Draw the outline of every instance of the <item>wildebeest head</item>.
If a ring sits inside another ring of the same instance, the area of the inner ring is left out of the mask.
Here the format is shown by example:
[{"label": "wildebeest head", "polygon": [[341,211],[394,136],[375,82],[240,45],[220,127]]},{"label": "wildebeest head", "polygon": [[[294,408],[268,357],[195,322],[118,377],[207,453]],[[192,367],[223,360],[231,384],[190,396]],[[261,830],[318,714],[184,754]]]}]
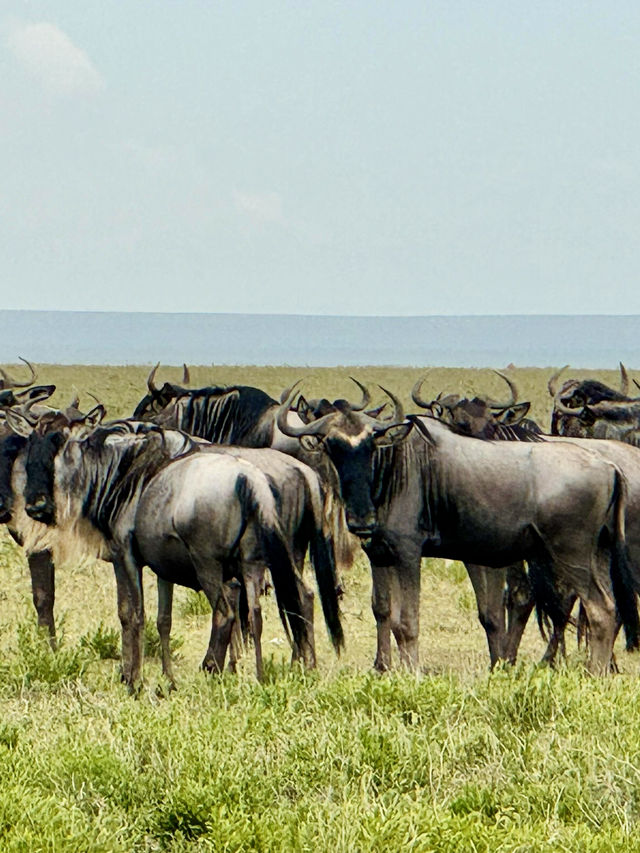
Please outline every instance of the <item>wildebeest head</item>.
[{"label": "wildebeest head", "polygon": [[286,435],[299,438],[305,450],[321,450],[325,452],[335,467],[339,477],[342,497],[345,507],[347,522],[350,531],[362,537],[370,537],[376,525],[376,513],[372,498],[373,474],[373,459],[376,448],[398,443],[404,439],[411,428],[411,424],[404,423],[404,415],[401,403],[391,392],[381,388],[394,404],[394,414],[385,422],[364,410],[369,401],[368,391],[358,383],[363,391],[363,401],[359,404],[352,404],[342,398],[329,405],[327,400],[318,401],[313,415],[302,406],[301,425],[297,427],[289,422],[288,414],[295,395],[295,385],[281,396],[282,402],[277,415],[277,427]]},{"label": "wildebeest head", "polygon": [[25,359],[19,357],[22,362],[27,365],[31,373],[31,378],[26,381],[19,381],[9,376],[9,375],[4,369],[0,368],[0,391],[15,388],[25,388],[32,385],[36,377],[35,371],[32,365]]},{"label": "wildebeest head", "polygon": [[155,378],[159,363],[151,371],[147,380],[148,392],[138,404],[135,409],[133,415],[134,419],[143,419],[151,417],[157,414],[167,407],[172,401],[187,393],[187,389],[182,387],[189,384],[190,380],[189,371],[185,363],[183,366],[183,372],[182,385],[167,382],[159,389],[155,384]]},{"label": "wildebeest head", "polygon": [[20,415],[33,425],[36,421],[38,416],[34,410],[41,408],[35,405],[45,400],[55,391],[55,385],[31,387],[27,390],[16,394],[10,389],[0,392],[0,466],[0,523],[9,523],[12,518],[13,502],[12,473],[16,458],[26,444],[26,437],[13,431],[7,419],[7,412],[10,419],[14,415]]},{"label": "wildebeest head", "polygon": [[626,433],[637,428],[640,423],[640,398],[632,398],[628,396],[629,385],[627,371],[620,362],[621,383],[619,392],[596,380],[568,380],[558,389],[559,376],[567,366],[558,371],[549,379],[548,389],[554,401],[551,428],[551,434],[575,437],[600,438],[607,437],[623,439]]},{"label": "wildebeest head", "polygon": [[0,411],[10,408],[19,407],[29,407],[37,403],[42,402],[47,399],[54,393],[56,385],[43,385],[31,387],[24,391],[16,393],[11,389],[4,390],[0,391]]},{"label": "wildebeest head", "polygon": [[419,406],[430,411],[434,417],[450,426],[458,433],[479,438],[493,438],[504,427],[518,426],[529,412],[530,402],[517,402],[518,392],[514,381],[502,373],[495,371],[507,384],[510,390],[510,398],[503,400],[496,400],[489,397],[476,397],[469,399],[456,394],[440,395],[433,400],[427,401],[421,397],[421,393],[424,377],[417,381],[412,391],[412,400]]},{"label": "wildebeest head", "polygon": [[12,477],[13,467],[17,456],[25,446],[27,439],[23,436],[8,431],[0,437],[0,523],[7,524],[12,520],[12,515],[14,500],[12,485]]},{"label": "wildebeest head", "polygon": [[84,429],[93,429],[104,417],[106,411],[100,403],[86,414],[79,412],[74,402],[65,412],[53,411],[42,415],[34,425],[23,417],[9,412],[7,418],[12,428],[26,439],[26,456],[25,463],[26,481],[24,495],[26,512],[32,518],[46,524],[53,524],[55,520],[54,487],[55,461],[57,454],[70,435]]}]

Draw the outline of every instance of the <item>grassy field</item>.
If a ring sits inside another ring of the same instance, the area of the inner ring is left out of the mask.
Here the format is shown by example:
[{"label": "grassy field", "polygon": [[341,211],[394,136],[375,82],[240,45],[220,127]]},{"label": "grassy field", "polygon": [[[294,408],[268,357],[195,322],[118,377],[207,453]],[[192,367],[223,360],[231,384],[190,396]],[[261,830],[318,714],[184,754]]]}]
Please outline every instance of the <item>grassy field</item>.
[{"label": "grassy field", "polygon": [[[313,674],[289,669],[288,651],[271,598],[265,604],[266,681],[256,684],[250,650],[237,677],[208,678],[197,669],[208,640],[209,616],[201,594],[177,590],[174,625],[179,690],[168,697],[163,690],[154,626],[147,630],[146,688],[138,700],[131,699],[118,681],[119,638],[112,570],[102,562],[58,568],[56,610],[62,642],[56,654],[36,631],[27,569],[22,554],[5,534],[0,539],[4,579],[0,617],[0,850],[74,851],[189,850],[420,851],[597,851],[640,850],[640,663],[618,649],[622,675],[597,681],[583,674],[584,655],[569,638],[568,664],[555,673],[535,665],[545,647],[534,624],[526,630],[519,666],[489,675],[484,633],[478,624],[471,587],[460,564],[437,561],[424,562],[421,607],[421,673],[372,674],[375,643],[368,565],[363,557],[347,577],[343,611],[347,648],[339,660],[332,653],[317,616],[319,667]],[[308,396],[357,396],[347,375],[394,389],[409,404],[409,392],[420,370],[383,369],[215,368],[192,369],[193,385],[238,382],[258,385],[274,395],[301,376]],[[144,392],[147,368],[42,367],[39,380],[58,384],[57,404],[67,404],[75,388],[88,409],[87,390],[99,396],[113,417],[129,414]],[[444,390],[504,394],[504,383],[487,371],[433,369],[425,384],[425,396]],[[546,383],[550,370],[513,370],[522,398],[533,400],[532,415],[547,424],[550,409]],[[151,574],[144,581],[148,616],[155,616],[155,585]],[[181,370],[166,368],[157,379],[180,380]],[[603,371],[596,376],[617,384],[617,374]]]}]

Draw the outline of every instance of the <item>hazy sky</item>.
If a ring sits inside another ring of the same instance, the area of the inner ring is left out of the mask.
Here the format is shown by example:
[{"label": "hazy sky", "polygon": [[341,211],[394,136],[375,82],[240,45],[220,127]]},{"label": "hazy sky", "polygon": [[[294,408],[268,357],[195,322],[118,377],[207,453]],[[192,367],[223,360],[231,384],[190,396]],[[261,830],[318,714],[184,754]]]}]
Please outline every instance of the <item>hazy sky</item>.
[{"label": "hazy sky", "polygon": [[0,1],[0,288],[2,308],[386,314],[535,313],[640,313],[640,3],[632,2],[374,0],[172,0]]}]

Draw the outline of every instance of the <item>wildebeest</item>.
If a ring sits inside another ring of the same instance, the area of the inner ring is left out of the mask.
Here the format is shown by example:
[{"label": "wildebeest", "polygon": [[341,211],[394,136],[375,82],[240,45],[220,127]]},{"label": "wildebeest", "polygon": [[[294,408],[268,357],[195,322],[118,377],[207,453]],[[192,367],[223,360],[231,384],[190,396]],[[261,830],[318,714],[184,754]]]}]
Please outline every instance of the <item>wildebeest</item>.
[{"label": "wildebeest", "polygon": [[[309,666],[315,666],[315,649],[313,619],[313,594],[302,581],[305,556],[309,550],[310,561],[316,577],[321,605],[331,641],[338,652],[343,643],[343,634],[340,622],[338,602],[337,557],[347,547],[338,539],[346,536],[347,532],[341,521],[342,509],[331,490],[327,489],[316,472],[301,461],[271,448],[243,448],[197,442],[196,452],[223,453],[248,461],[264,473],[277,497],[277,503],[280,520],[289,542],[296,569],[296,579],[302,604],[307,635],[308,657],[305,662]],[[258,592],[262,587],[262,578],[259,569],[250,588],[249,617],[260,612]]]},{"label": "wildebeest", "polygon": [[[299,453],[299,445],[280,433],[276,426],[276,417],[280,403],[260,389],[249,386],[209,386],[197,389],[186,388],[182,385],[166,382],[159,389],[155,383],[158,364],[150,373],[147,380],[148,392],[134,409],[133,420],[148,420],[162,427],[179,429],[214,443],[248,447],[271,447],[286,452]],[[188,372],[185,367],[183,382],[188,382]]]},{"label": "wildebeest", "polygon": [[[0,393],[0,523],[6,524],[9,532],[16,543],[22,547],[21,524],[15,522],[20,513],[14,506],[14,493],[11,481],[14,464],[26,441],[25,437],[15,433],[10,425],[11,419],[17,414],[33,425],[42,414],[55,410],[39,405],[52,395],[55,390],[55,385],[34,386],[15,394],[7,386],[14,381],[3,370],[1,382],[5,390]],[[25,551],[30,573],[33,599],[39,626],[47,629],[52,647],[56,646],[54,617],[55,583],[55,568],[50,550],[38,547],[32,539],[33,547]],[[32,380],[35,379],[35,372],[32,366],[26,361],[31,370]],[[24,382],[17,385],[23,388],[30,383]],[[70,407],[66,412],[71,415]]]},{"label": "wildebeest", "polygon": [[615,390],[596,380],[567,380],[558,389],[559,377],[566,367],[555,373],[548,381],[548,388],[554,402],[551,425],[551,434],[585,438],[616,439],[632,444],[640,444],[640,397],[634,398],[628,396],[629,386],[628,375],[623,365],[620,364],[621,378],[620,391]]},{"label": "wildebeest", "polygon": [[[501,570],[469,563],[465,564],[475,594],[479,619],[485,631],[492,669],[500,659],[515,664],[521,639],[534,604],[531,588],[524,564],[520,561]],[[541,431],[535,422],[526,417],[530,408],[529,401],[519,401],[515,381],[503,373],[495,371],[508,384],[510,397],[497,400],[486,396],[469,399],[458,394],[440,394],[433,400],[428,401],[422,395],[424,376],[415,383],[410,396],[414,403],[461,434],[487,439],[536,441]],[[552,660],[556,645],[553,641],[545,654],[545,659]]]},{"label": "wildebeest", "polygon": [[[11,390],[18,388],[27,388],[34,384],[36,377],[36,373],[34,368],[27,360],[20,357],[20,359],[29,368],[31,375],[29,379],[25,381],[21,381],[10,376],[4,369],[0,367],[0,405],[16,405],[19,401],[15,399],[11,401],[11,397],[5,393]],[[22,398],[21,402],[26,401]]]},{"label": "wildebeest", "polygon": [[[415,666],[418,660],[420,558],[424,556],[440,556],[499,568],[521,559],[536,567],[557,588],[574,590],[583,602],[592,632],[590,667],[595,673],[608,671],[616,628],[616,604],[621,614],[630,643],[637,644],[638,618],[626,562],[624,533],[625,479],[614,465],[579,447],[542,443],[492,442],[458,435],[435,419],[410,416],[409,421],[390,425],[343,408],[302,427],[292,428],[286,417],[291,400],[287,398],[280,407],[277,424],[283,432],[308,442],[314,439],[338,470],[350,528],[363,538],[373,573],[373,608],[379,634],[375,667],[384,671],[390,664],[390,633],[395,635],[402,661]],[[402,409],[396,400],[396,420],[401,421]]]},{"label": "wildebeest", "polygon": [[[266,564],[271,573],[283,623],[291,628],[295,648],[305,660],[309,658],[309,634],[300,599],[291,549],[304,548],[311,539],[312,552],[328,544],[314,537],[310,525],[322,526],[321,517],[308,518],[309,509],[321,514],[316,495],[307,495],[313,472],[299,478],[297,489],[290,482],[278,488],[257,466],[229,451],[197,452],[208,449],[183,433],[123,422],[76,438],[62,434],[31,435],[27,448],[25,498],[28,515],[50,525],[56,519],[62,541],[79,533],[88,548],[114,563],[118,588],[119,611],[123,629],[123,675],[131,686],[138,680],[140,669],[140,633],[142,614],[141,567],[148,564],[162,580],[204,590],[215,612],[222,595],[222,582],[235,574],[244,579]],[[342,643],[342,636],[335,596],[335,576],[325,554],[318,554],[315,563],[327,623],[336,647]],[[294,495],[299,504],[290,542],[286,539],[282,524],[283,510],[290,513]],[[221,669],[220,646],[213,643],[213,637],[204,663],[211,669]],[[327,616],[325,593],[334,594],[333,609]],[[257,675],[262,675],[258,636],[256,646]],[[330,577],[323,581],[319,574],[322,566],[329,570]],[[290,470],[296,461],[281,457]]]},{"label": "wildebeest", "polygon": [[[260,389],[249,386],[211,386],[194,389],[184,387],[189,381],[188,369],[184,369],[182,385],[167,383],[158,388],[155,383],[157,364],[147,379],[148,393],[135,408],[133,418],[145,420],[165,428],[178,429],[215,444],[245,448],[269,448],[282,451],[313,467],[322,480],[322,489],[331,501],[340,493],[333,468],[315,454],[310,456],[300,447],[300,442],[285,435],[277,428],[276,419],[280,403]],[[351,564],[356,544],[353,537],[345,536],[346,526],[343,512],[338,500],[331,515],[333,526],[331,538],[336,549],[337,569],[347,569]],[[300,589],[311,630],[313,614],[313,592],[303,584]],[[360,402],[352,404],[354,409],[364,410],[369,402],[368,391],[354,379],[363,394]],[[297,412],[288,415],[300,424]]]}]

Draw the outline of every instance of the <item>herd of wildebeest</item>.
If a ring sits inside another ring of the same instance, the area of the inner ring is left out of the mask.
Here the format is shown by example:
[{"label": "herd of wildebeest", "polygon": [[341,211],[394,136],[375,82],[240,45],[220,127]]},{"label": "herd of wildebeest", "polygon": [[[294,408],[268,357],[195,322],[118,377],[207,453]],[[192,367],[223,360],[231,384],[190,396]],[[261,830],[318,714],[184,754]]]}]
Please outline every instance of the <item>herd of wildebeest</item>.
[{"label": "herd of wildebeest", "polygon": [[640,398],[630,397],[628,376],[622,364],[619,390],[594,380],[561,380],[561,370],[548,379],[554,409],[549,432],[529,417],[529,402],[519,401],[515,382],[504,373],[505,399],[499,400],[441,392],[434,400],[424,399],[422,379],[411,392],[418,413],[408,415],[395,393],[380,387],[381,400],[374,406],[369,389],[354,378],[358,400],[307,399],[297,383],[275,400],[258,388],[246,386],[190,388],[187,367],[181,384],[156,384],[157,365],[148,376],[147,390],[130,418],[107,421],[102,403],[83,414],[76,398],[65,411],[45,405],[56,386],[35,384],[36,372],[27,361],[31,376],[22,382],[0,369],[0,518],[27,556],[39,624],[47,628],[54,648],[54,562],[92,555],[113,563],[122,633],[122,678],[133,691],[141,684],[144,616],[141,570],[150,567],[158,577],[158,624],[164,675],[174,685],[170,645],[173,584],[203,590],[212,608],[211,638],[202,666],[214,672],[235,666],[245,638],[253,637],[258,678],[263,676],[260,597],[270,579],[294,659],[314,667],[313,594],[302,575],[307,556],[315,574],[318,595],[331,641],[338,653],[344,642],[340,610],[341,584],[357,549],[363,548],[372,566],[372,609],[377,627],[376,669],[383,671],[391,666],[391,634],[396,640],[400,661],[413,668],[418,664],[420,567],[422,557],[444,557],[464,562],[475,590],[480,620],[486,632],[491,663],[515,661],[522,633],[534,607],[548,643],[545,658],[551,662],[564,651],[564,632],[571,620],[588,642],[590,671],[601,674],[615,670],[614,640],[623,626],[629,651],[640,646],[637,594],[640,590]]}]

